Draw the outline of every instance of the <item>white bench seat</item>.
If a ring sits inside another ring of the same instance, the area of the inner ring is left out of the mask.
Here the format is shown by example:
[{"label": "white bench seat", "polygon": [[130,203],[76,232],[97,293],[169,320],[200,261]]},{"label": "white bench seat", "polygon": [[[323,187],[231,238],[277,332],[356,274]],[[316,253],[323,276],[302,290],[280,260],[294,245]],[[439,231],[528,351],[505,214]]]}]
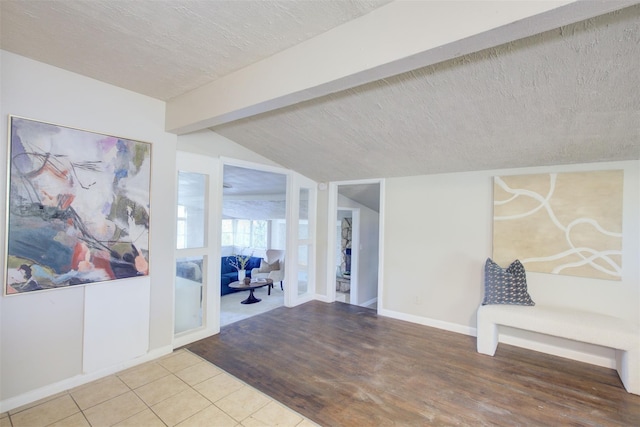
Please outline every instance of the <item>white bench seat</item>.
[{"label": "white bench seat", "polygon": [[616,369],[628,393],[640,394],[640,328],[627,320],[601,314],[558,307],[544,306],[486,305],[479,307],[477,314],[477,352],[494,356],[498,343],[498,326],[502,325],[611,348],[616,350]]}]

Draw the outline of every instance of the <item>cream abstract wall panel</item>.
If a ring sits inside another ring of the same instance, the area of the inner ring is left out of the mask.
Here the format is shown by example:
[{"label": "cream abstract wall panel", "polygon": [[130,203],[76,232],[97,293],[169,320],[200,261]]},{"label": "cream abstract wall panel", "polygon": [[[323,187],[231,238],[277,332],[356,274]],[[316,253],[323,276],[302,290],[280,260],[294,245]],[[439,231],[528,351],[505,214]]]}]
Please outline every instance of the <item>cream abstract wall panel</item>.
[{"label": "cream abstract wall panel", "polygon": [[494,217],[493,260],[505,267],[518,258],[528,271],[614,280],[621,280],[622,246],[622,210],[623,170],[559,173],[494,177]]}]

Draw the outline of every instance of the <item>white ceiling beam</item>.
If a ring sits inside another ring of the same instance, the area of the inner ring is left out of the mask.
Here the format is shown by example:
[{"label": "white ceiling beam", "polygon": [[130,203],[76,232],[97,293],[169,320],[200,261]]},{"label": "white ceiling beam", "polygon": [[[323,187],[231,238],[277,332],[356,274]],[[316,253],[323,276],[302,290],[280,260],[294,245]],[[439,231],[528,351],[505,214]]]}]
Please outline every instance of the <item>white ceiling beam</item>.
[{"label": "white ceiling beam", "polygon": [[506,43],[596,16],[637,3],[637,1],[513,1],[408,1],[400,0],[388,4],[369,13],[270,57],[239,70],[202,87],[168,101],[166,111],[166,129],[170,132],[182,134],[218,125],[297,103]]}]

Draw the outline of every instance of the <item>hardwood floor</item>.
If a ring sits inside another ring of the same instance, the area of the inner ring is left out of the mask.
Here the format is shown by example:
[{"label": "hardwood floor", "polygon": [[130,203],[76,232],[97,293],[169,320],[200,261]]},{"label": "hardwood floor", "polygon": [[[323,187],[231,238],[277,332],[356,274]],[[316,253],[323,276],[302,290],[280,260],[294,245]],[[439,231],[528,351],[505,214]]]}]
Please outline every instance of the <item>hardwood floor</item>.
[{"label": "hardwood floor", "polygon": [[640,397],[625,392],[616,371],[501,344],[493,358],[475,352],[475,338],[424,326],[378,316],[374,310],[338,303],[328,304],[314,301],[292,309],[280,308],[224,327],[220,334],[189,345],[188,349],[323,426],[356,426],[497,425],[510,426],[523,425],[640,426]]}]

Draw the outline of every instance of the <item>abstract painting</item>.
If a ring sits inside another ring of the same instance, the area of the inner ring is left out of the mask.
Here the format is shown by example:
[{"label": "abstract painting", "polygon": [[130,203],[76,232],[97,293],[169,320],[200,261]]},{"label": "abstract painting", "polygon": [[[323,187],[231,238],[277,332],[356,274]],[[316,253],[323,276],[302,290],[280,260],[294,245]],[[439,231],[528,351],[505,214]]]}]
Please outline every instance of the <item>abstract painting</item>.
[{"label": "abstract painting", "polygon": [[493,260],[501,265],[508,265],[516,259],[520,260],[528,271],[614,280],[621,280],[622,270],[622,239],[623,171],[618,170],[494,177],[494,221]]},{"label": "abstract painting", "polygon": [[5,295],[68,287],[147,275],[149,268],[149,221],[151,144],[17,117],[9,116],[9,173]]}]

